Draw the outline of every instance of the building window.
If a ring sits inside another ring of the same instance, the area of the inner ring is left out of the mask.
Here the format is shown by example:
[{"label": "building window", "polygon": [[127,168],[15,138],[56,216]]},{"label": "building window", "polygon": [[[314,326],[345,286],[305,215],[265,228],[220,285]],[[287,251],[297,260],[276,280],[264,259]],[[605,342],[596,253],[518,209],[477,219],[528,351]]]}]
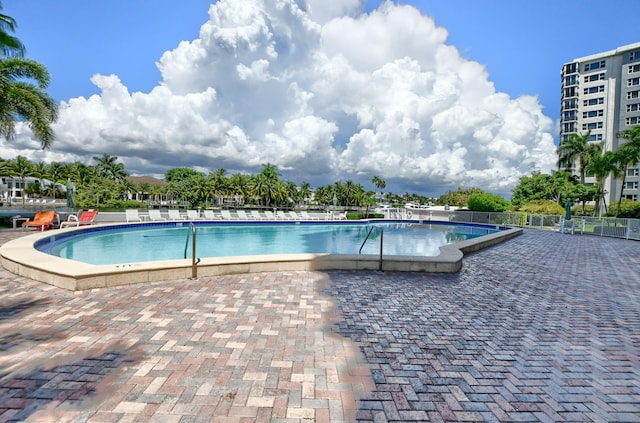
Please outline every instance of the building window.
[{"label": "building window", "polygon": [[640,98],[640,90],[634,90],[636,91],[631,91],[627,92],[627,99],[631,99]]},{"label": "building window", "polygon": [[625,125],[629,126],[632,125],[636,125],[640,123],[640,117],[636,116],[634,117],[627,117],[625,120]]},{"label": "building window", "polygon": [[601,141],[603,140],[603,135],[601,134],[590,134],[589,137],[588,141],[594,141],[592,142]]},{"label": "building window", "polygon": [[628,73],[631,73],[640,72],[640,64],[635,64],[637,65],[630,65],[628,68]]},{"label": "building window", "polygon": [[582,127],[583,131],[597,129],[602,129],[603,127],[603,123],[601,122],[592,122],[594,123],[583,124]]},{"label": "building window", "polygon": [[572,98],[570,99],[564,100],[563,105],[563,109],[574,109],[578,107],[578,99],[576,98]]},{"label": "building window", "polygon": [[570,110],[572,111],[567,111],[563,112],[563,121],[567,121],[576,120],[577,116],[576,115],[576,111],[574,110]]},{"label": "building window", "polygon": [[571,74],[577,72],[577,63],[568,63],[570,64],[565,64],[564,69],[564,74]]},{"label": "building window", "polygon": [[575,122],[571,122],[569,123],[564,123],[563,126],[563,132],[566,133],[572,133],[576,132],[576,124]]},{"label": "building window", "polygon": [[583,106],[592,106],[602,104],[604,104],[604,97],[597,97],[599,98],[595,98],[583,101]]},{"label": "building window", "polygon": [[625,189],[638,189],[638,182],[636,181],[627,181],[625,184]]},{"label": "building window", "polygon": [[583,92],[584,92],[585,95],[590,94],[601,92],[604,92],[604,85],[598,85],[600,86],[596,86],[585,88]]},{"label": "building window", "polygon": [[635,177],[639,176],[639,169],[637,168],[628,168],[627,171],[627,176],[631,177]]},{"label": "building window", "polygon": [[577,96],[577,92],[576,87],[570,87],[564,89],[564,97],[573,97]]},{"label": "building window", "polygon": [[589,118],[603,116],[603,110],[601,109],[599,110],[594,110],[586,112],[583,112],[583,118]]},{"label": "building window", "polygon": [[575,75],[566,76],[564,79],[564,85],[567,86],[574,85],[578,83],[577,75],[573,74]]},{"label": "building window", "polygon": [[632,112],[640,110],[640,103],[635,103],[631,104],[628,104],[626,107],[626,111],[628,112]]},{"label": "building window", "polygon": [[631,52],[629,58],[630,61],[634,61],[640,59],[640,51],[633,51],[635,52]]},{"label": "building window", "polygon": [[627,194],[628,195],[624,195],[624,199],[635,201],[637,201],[637,195],[633,195]]},{"label": "building window", "polygon": [[605,73],[597,73],[599,74],[588,75],[584,77],[584,82],[591,82],[605,79]]},{"label": "building window", "polygon": [[638,78],[630,78],[627,80],[628,82],[627,86],[633,86],[640,85],[640,77],[636,77]]},{"label": "building window", "polygon": [[606,62],[604,60],[602,61],[586,64],[585,67],[585,71],[600,69],[605,67]]}]

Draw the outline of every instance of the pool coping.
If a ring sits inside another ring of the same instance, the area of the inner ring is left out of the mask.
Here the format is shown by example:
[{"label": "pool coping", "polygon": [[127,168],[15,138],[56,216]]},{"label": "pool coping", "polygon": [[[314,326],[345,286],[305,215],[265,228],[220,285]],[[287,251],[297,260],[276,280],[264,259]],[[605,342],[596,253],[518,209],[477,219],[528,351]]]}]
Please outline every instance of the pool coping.
[{"label": "pool coping", "polygon": [[[195,267],[191,259],[169,260],[109,265],[94,265],[58,257],[38,251],[34,246],[38,241],[52,236],[51,232],[41,232],[12,240],[0,246],[0,258],[3,267],[12,273],[72,291],[119,286],[141,283],[231,274],[286,271],[373,270],[406,272],[455,273],[461,269],[464,255],[496,244],[521,234],[523,228],[509,228],[498,232],[440,247],[440,255],[432,257],[383,255],[382,259],[377,255],[311,254],[307,253],[225,257],[219,258],[202,258]],[[59,230],[68,233],[85,230],[87,228],[68,228]],[[138,223],[120,224],[99,226],[142,226]],[[403,221],[403,222],[443,224],[442,222],[420,221]],[[448,222],[476,226],[488,226],[468,224],[461,222]]]}]

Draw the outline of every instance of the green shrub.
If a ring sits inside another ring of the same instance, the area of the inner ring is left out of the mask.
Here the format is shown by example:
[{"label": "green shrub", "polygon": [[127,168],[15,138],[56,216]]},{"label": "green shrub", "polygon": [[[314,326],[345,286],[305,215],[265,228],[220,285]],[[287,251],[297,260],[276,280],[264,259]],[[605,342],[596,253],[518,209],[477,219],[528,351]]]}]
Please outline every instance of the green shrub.
[{"label": "green shrub", "polygon": [[533,200],[520,205],[517,211],[535,214],[564,215],[565,211],[564,207],[563,207],[556,202],[548,200]]},{"label": "green shrub", "polygon": [[[629,200],[623,200],[620,206],[620,210],[617,214],[617,217],[622,218],[640,218],[640,203]],[[618,209],[618,205],[619,204],[615,203],[610,206],[608,212],[608,216],[615,216]]]},{"label": "green shrub", "polygon": [[508,211],[511,207],[510,203],[502,197],[489,193],[474,193],[468,197],[467,204],[469,210],[475,211],[498,212],[503,212]]}]

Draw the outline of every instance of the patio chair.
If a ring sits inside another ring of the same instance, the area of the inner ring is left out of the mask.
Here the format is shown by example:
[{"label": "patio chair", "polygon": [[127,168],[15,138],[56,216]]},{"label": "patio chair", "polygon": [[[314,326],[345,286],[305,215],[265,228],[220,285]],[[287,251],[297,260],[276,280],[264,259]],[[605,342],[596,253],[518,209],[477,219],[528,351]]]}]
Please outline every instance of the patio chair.
[{"label": "patio chair", "polygon": [[69,215],[66,221],[60,222],[60,229],[70,226],[75,226],[77,227],[85,225],[92,225],[96,216],[98,215],[98,210],[88,209],[90,210],[84,210],[79,213],[79,215]]},{"label": "patio chair", "polygon": [[152,221],[164,221],[167,219],[163,217],[162,218],[161,211],[157,209],[156,209],[150,209],[148,212],[149,220]]},{"label": "patio chair", "polygon": [[221,210],[221,213],[222,219],[227,220],[233,220],[233,218],[231,214],[228,210]]},{"label": "patio chair", "polygon": [[127,223],[132,222],[142,222],[142,218],[141,218],[137,209],[126,209],[125,212],[126,221]]},{"label": "patio chair", "polygon": [[301,211],[300,214],[302,218],[302,219],[307,220],[319,220],[319,218],[311,216],[307,211]]},{"label": "patio chair", "polygon": [[215,214],[213,210],[212,210],[207,209],[203,211],[204,217],[207,220],[216,220],[221,219],[221,216]]},{"label": "patio chair", "polygon": [[265,220],[264,216],[262,216],[258,210],[252,210],[251,213],[252,217],[256,220]]},{"label": "patio chair", "polygon": [[275,216],[274,212],[268,210],[264,211],[264,213],[266,220],[276,220],[276,216]]},{"label": "patio chair", "polygon": [[181,215],[178,209],[168,209],[168,216],[170,220],[185,220],[184,216]]},{"label": "patio chair", "polygon": [[239,219],[245,220],[249,220],[254,219],[254,217],[249,215],[243,210],[236,210],[236,212],[238,216]]},{"label": "patio chair", "polygon": [[56,212],[54,211],[39,211],[35,213],[33,220],[25,221],[22,225],[23,230],[30,229],[35,229],[40,228],[41,232],[42,231],[52,228],[53,222],[57,217]]},{"label": "patio chair", "polygon": [[289,211],[289,216],[291,221],[292,220],[296,221],[301,220],[301,217],[294,211]]},{"label": "patio chair", "polygon": [[186,211],[187,219],[192,221],[195,220],[202,220],[202,217],[200,217],[199,212],[196,210],[188,210]]},{"label": "patio chair", "polygon": [[572,220],[567,220],[565,219],[562,225],[561,229],[561,233],[569,233],[574,234],[575,232],[575,222]]}]

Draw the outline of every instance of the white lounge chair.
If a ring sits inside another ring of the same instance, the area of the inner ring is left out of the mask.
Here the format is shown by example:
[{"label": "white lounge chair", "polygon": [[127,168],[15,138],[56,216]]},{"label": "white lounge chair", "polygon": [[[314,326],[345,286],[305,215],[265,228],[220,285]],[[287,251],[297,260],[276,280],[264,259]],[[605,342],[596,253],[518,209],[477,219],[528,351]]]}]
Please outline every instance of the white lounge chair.
[{"label": "white lounge chair", "polygon": [[231,214],[230,211],[226,210],[221,210],[221,213],[222,219],[227,220],[232,220],[234,219]]},{"label": "white lounge chair", "polygon": [[302,219],[295,211],[291,211],[289,212],[290,220],[295,220],[297,221]]},{"label": "white lounge chair", "polygon": [[142,222],[142,218],[141,218],[137,209],[126,209],[125,212],[126,221],[127,223],[132,222]]},{"label": "white lounge chair", "polygon": [[267,210],[263,212],[266,218],[266,220],[276,220],[276,216],[275,215],[272,211]]},{"label": "white lounge chair", "polygon": [[572,220],[567,220],[565,219],[562,225],[561,229],[561,233],[569,233],[574,234],[575,232],[575,222]]},{"label": "white lounge chair", "polygon": [[202,217],[200,217],[199,212],[196,210],[188,210],[186,211],[187,219],[190,220],[202,220]]},{"label": "white lounge chair", "polygon": [[236,210],[236,213],[239,219],[246,220],[254,219],[254,217],[252,216],[247,215],[247,213],[243,210]]},{"label": "white lounge chair", "polygon": [[207,220],[217,220],[221,218],[221,217],[215,214],[213,210],[206,209],[203,211],[204,217]]},{"label": "white lounge chair", "polygon": [[185,216],[180,215],[179,210],[175,209],[169,209],[168,211],[168,215],[170,220],[185,220],[184,217]]},{"label": "white lounge chair", "polygon": [[265,218],[261,215],[259,211],[255,210],[252,210],[251,213],[252,217],[256,220],[265,220]]},{"label": "white lounge chair", "polygon": [[150,209],[148,212],[149,220],[152,221],[164,221],[167,219],[163,217],[162,218],[161,211],[157,209],[156,209]]},{"label": "white lounge chair", "polygon": [[302,218],[302,219],[307,220],[319,220],[319,218],[311,216],[307,211],[301,211],[300,214]]}]

